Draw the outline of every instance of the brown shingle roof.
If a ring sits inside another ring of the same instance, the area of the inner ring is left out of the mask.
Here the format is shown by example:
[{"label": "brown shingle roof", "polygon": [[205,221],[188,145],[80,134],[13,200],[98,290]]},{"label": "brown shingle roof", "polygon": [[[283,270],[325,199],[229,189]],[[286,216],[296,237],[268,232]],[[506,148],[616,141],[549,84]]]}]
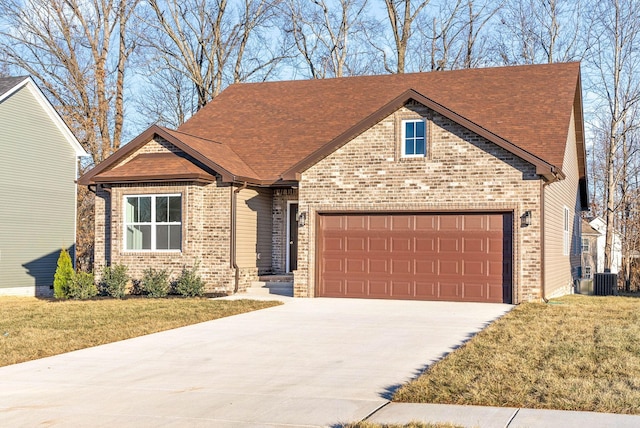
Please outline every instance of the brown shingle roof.
[{"label": "brown shingle roof", "polygon": [[158,181],[179,181],[183,180],[211,182],[215,181],[215,176],[205,171],[189,160],[175,153],[170,152],[166,153],[155,153],[139,154],[125,164],[107,171],[94,177],[94,181],[100,183],[120,183],[145,181],[149,182]]},{"label": "brown shingle roof", "polygon": [[[275,180],[292,167],[321,149],[353,126],[369,117],[406,91],[412,90],[483,128],[558,169],[562,168],[571,114],[579,81],[579,63],[507,67],[396,75],[350,77],[333,79],[240,84],[232,85],[180,127],[179,131],[220,142],[234,151],[261,180]],[[210,157],[207,147],[200,147],[204,156]]]},{"label": "brown shingle roof", "polygon": [[219,173],[225,181],[247,181],[259,184],[268,184],[283,180],[294,180],[297,174],[392,112],[410,99],[415,99],[535,165],[540,173],[548,176],[562,171],[563,161],[572,111],[576,107],[576,133],[581,180],[586,190],[579,63],[566,63],[392,75],[351,77],[333,79],[235,84],[229,87],[176,131],[154,125],[95,168],[79,179],[80,184],[93,183],[99,174],[103,178],[116,163],[158,134],[206,166]]}]

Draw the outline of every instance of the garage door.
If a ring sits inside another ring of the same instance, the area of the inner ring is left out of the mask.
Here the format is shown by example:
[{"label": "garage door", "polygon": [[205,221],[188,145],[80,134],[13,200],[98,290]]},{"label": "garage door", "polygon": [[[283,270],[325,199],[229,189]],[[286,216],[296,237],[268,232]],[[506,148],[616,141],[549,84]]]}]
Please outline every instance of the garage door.
[{"label": "garage door", "polygon": [[327,214],[319,216],[317,285],[316,296],[341,297],[490,302],[511,302],[512,268],[512,215],[508,213],[473,213],[465,214],[443,213],[417,214]]}]

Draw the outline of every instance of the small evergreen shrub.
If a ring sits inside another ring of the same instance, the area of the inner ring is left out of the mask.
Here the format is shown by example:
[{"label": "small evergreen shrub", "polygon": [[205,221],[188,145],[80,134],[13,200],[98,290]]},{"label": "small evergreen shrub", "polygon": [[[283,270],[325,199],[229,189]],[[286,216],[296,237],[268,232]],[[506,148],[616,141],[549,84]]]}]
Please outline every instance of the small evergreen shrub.
[{"label": "small evergreen shrub", "polygon": [[141,285],[143,292],[149,297],[166,297],[170,291],[169,272],[165,269],[157,270],[153,268],[144,269]]},{"label": "small evergreen shrub", "polygon": [[181,274],[176,283],[176,292],[185,297],[201,297],[204,293],[204,282],[200,275],[197,273],[199,266],[199,262],[197,262],[193,268],[189,269],[185,266],[182,270]]},{"label": "small evergreen shrub", "polygon": [[94,297],[98,294],[98,290],[95,284],[93,274],[85,272],[76,272],[73,276],[69,284],[68,291],[68,297],[72,299],[78,299],[82,300]]},{"label": "small evergreen shrub", "polygon": [[74,275],[74,272],[70,255],[66,249],[62,249],[59,256],[53,284],[54,288],[54,297],[58,299],[63,299],[68,298],[68,292],[71,281]]},{"label": "small evergreen shrub", "polygon": [[109,296],[121,299],[125,296],[127,284],[129,280],[129,277],[127,273],[128,269],[126,265],[120,264],[115,264],[111,266],[105,266],[102,273],[102,288]]}]

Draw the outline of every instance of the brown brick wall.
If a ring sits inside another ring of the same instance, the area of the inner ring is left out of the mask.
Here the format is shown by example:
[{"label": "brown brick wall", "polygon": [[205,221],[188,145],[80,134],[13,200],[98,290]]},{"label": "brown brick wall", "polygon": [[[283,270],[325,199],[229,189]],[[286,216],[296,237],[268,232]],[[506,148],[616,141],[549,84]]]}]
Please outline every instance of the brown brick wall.
[{"label": "brown brick wall", "polygon": [[[346,212],[453,211],[467,210],[512,212],[514,220],[514,279],[514,300],[517,302],[540,298],[541,261],[540,244],[540,179],[535,172],[535,167],[494,144],[420,105],[410,105],[391,115],[304,172],[299,185],[300,210],[308,213],[307,225],[299,230],[299,248],[298,269],[295,275],[295,296],[314,296],[316,256],[315,252],[316,220],[318,212]],[[428,153],[426,158],[402,158],[399,139],[401,119],[421,116],[428,117]],[[527,210],[533,211],[533,224],[525,228],[520,227],[520,216]]]}]

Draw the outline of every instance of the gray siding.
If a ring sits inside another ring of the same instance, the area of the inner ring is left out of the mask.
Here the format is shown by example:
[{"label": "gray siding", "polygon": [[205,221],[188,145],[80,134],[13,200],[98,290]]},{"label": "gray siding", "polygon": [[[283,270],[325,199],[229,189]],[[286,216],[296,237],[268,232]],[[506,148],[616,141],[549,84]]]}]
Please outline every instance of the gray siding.
[{"label": "gray siding", "polygon": [[46,292],[52,284],[58,255],[61,248],[72,248],[75,239],[76,167],[77,158],[74,150],[37,100],[28,87],[24,87],[0,103],[0,220],[0,292],[15,287],[31,290],[22,294],[33,294],[35,285]]},{"label": "gray siding", "polygon": [[[544,277],[546,293],[546,298],[566,294],[571,291],[572,284],[578,273],[578,267],[581,262],[581,230],[577,151],[575,136],[574,116],[572,115],[562,170],[566,176],[565,179],[551,184],[546,187],[544,193]],[[565,205],[569,210],[570,244],[569,255],[564,255],[564,239],[563,235],[564,223],[564,209]]]},{"label": "gray siding", "polygon": [[268,189],[256,189],[248,188],[240,191],[237,200],[237,263],[239,267],[244,268],[257,267],[260,273],[270,271],[272,262],[272,232],[273,228],[272,213],[272,191]]}]

